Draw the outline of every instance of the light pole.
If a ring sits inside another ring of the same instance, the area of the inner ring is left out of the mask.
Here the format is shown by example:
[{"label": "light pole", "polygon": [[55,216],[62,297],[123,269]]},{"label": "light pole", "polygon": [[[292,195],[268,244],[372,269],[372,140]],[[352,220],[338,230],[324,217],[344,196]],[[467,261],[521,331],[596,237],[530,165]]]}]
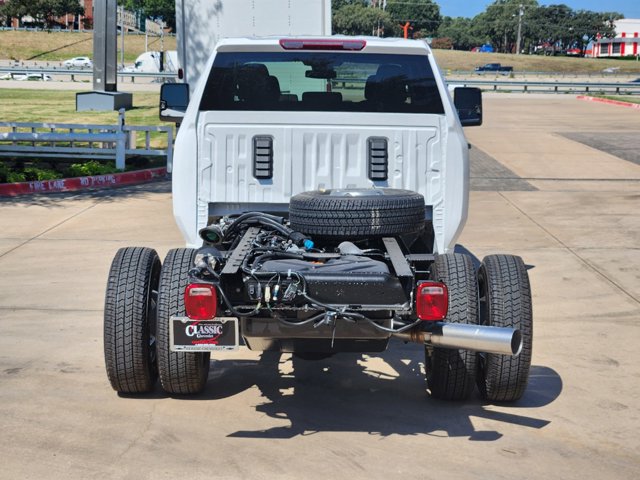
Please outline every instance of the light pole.
[{"label": "light pole", "polygon": [[120,23],[121,45],[121,50],[120,54],[121,60],[121,67],[124,68],[124,64],[125,44],[125,38],[124,15],[124,6],[120,6]]},{"label": "light pole", "polygon": [[522,18],[524,14],[524,8],[523,4],[519,4],[518,21],[517,37],[516,48],[516,54],[519,55],[521,50],[521,36]]}]

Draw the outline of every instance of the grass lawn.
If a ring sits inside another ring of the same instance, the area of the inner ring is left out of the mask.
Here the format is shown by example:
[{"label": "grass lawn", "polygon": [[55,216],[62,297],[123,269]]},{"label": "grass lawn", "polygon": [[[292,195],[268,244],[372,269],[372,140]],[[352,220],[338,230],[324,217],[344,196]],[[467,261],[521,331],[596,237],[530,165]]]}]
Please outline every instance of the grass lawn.
[{"label": "grass lawn", "polygon": [[476,67],[488,63],[499,63],[514,67],[514,73],[521,72],[545,72],[568,73],[599,73],[606,68],[619,68],[618,73],[640,73],[640,62],[633,60],[603,59],[566,57],[557,56],[557,57],[537,55],[519,55],[496,53],[485,53],[435,49],[433,53],[441,68],[446,74],[446,70],[472,70]]},{"label": "grass lawn", "polygon": [[607,99],[619,101],[623,102],[636,104],[640,104],[640,97],[636,96],[627,95],[623,96],[611,96],[599,95],[596,97]]},{"label": "grass lawn", "polygon": [[[11,122],[98,124],[115,125],[118,119],[118,112],[95,112],[89,111],[75,112],[75,92],[69,91],[18,89],[10,89],[0,88],[0,121]],[[63,161],[47,162],[34,162],[27,160],[0,160],[0,183],[7,181],[43,180],[73,176],[107,173],[115,170],[111,162],[93,162],[85,168],[82,160],[74,160],[75,166]],[[148,92],[133,93],[134,108],[126,112],[125,120],[128,125],[171,125],[159,120],[158,114],[159,94]],[[160,149],[166,148],[166,134],[158,132],[151,134],[151,146]],[[145,142],[144,134],[138,134],[136,144],[141,148]],[[148,166],[148,162],[142,160],[129,165]],[[9,131],[8,127],[0,127],[0,131]],[[153,165],[162,160],[154,158]]]},{"label": "grass lawn", "polygon": [[[98,112],[90,111],[76,112],[75,107],[75,92],[71,91],[18,89],[10,89],[0,88],[0,106],[2,113],[2,121],[9,122],[38,122],[75,123],[116,124],[118,112]],[[151,92],[137,92],[132,94],[134,107],[126,112],[126,123],[133,125],[169,125],[160,121],[158,116],[159,94]]]},{"label": "grass lawn", "polygon": [[[35,32],[13,31],[0,31],[0,59],[23,61],[27,60],[56,62],[79,56],[93,57],[93,33],[69,32]],[[145,51],[145,35],[125,35],[125,63],[133,63],[138,56]],[[161,50],[161,38],[149,36],[148,41],[148,50]],[[176,38],[165,36],[163,41],[165,50],[176,50]],[[121,41],[119,37],[117,42],[118,54],[118,63],[120,60],[120,51]]]}]

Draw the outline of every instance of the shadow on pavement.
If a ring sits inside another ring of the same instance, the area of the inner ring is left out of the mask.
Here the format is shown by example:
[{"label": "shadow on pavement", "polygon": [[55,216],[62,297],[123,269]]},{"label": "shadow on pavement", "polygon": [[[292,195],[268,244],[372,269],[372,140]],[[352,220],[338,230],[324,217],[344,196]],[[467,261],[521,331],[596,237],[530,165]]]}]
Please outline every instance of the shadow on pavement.
[{"label": "shadow on pavement", "polygon": [[49,193],[45,194],[23,195],[12,197],[0,197],[0,205],[34,205],[48,207],[55,207],[62,206],[60,201],[94,200],[98,200],[102,202],[106,202],[123,199],[137,197],[149,194],[160,194],[171,193],[171,181],[167,180],[160,180],[139,185],[89,190],[74,192]]},{"label": "shadow on pavement", "polygon": [[[256,406],[256,410],[274,419],[284,421],[285,425],[262,430],[233,432],[230,437],[240,438],[285,439],[322,432],[367,432],[373,435],[429,435],[441,437],[467,437],[472,441],[494,441],[504,436],[499,430],[479,430],[474,427],[471,417],[537,429],[545,427],[550,421],[503,410],[541,407],[554,401],[562,392],[562,380],[554,370],[540,366],[532,366],[529,387],[521,400],[512,404],[490,406],[475,393],[471,400],[464,402],[447,402],[431,399],[426,395],[423,368],[423,349],[417,345],[406,345],[394,340],[386,352],[378,355],[340,354],[324,360],[308,361],[275,352],[264,352],[258,361],[220,360],[212,363],[208,384],[204,392],[196,396],[175,398],[212,401],[232,397],[254,386],[258,388],[264,401]],[[163,394],[158,391],[150,398],[163,398]]]}]

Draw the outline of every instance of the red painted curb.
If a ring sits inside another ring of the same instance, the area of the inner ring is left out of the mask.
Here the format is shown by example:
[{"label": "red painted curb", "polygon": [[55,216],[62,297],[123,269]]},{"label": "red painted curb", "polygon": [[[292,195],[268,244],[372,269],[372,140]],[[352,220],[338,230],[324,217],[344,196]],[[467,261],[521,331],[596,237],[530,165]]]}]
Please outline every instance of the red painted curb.
[{"label": "red painted curb", "polygon": [[637,109],[640,109],[640,104],[637,104],[620,101],[595,97],[579,95],[576,99],[587,101],[602,103],[609,104]]},{"label": "red painted curb", "polygon": [[75,191],[89,189],[111,187],[144,183],[150,181],[166,176],[167,171],[165,167],[137,171],[81,177],[42,181],[35,181],[5,184],[0,184],[0,196],[7,196],[11,197],[20,195]]}]

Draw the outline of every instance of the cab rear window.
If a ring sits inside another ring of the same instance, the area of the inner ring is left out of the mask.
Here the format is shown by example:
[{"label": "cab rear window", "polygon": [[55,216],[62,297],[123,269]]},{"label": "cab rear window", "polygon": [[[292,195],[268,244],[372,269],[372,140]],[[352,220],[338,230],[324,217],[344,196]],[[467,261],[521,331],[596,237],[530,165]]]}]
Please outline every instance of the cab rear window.
[{"label": "cab rear window", "polygon": [[200,105],[200,110],[250,111],[311,111],[409,113],[444,114],[443,106],[429,62],[425,56],[413,55],[372,54],[333,52],[226,52],[217,54]]}]

